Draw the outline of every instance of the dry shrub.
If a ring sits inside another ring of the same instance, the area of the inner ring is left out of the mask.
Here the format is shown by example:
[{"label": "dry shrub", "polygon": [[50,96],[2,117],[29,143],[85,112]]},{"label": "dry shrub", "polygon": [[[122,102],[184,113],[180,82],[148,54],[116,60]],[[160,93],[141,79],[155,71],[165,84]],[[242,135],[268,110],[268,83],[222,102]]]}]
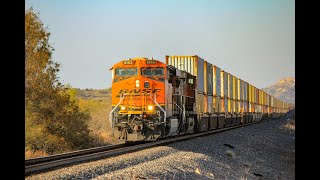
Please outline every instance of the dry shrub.
[{"label": "dry shrub", "polygon": [[295,121],[296,120],[290,119],[285,125],[284,127],[289,130],[295,131]]},{"label": "dry shrub", "polygon": [[235,154],[232,150],[228,150],[224,152],[226,153],[225,154],[228,156],[233,158],[234,156],[235,158]]}]

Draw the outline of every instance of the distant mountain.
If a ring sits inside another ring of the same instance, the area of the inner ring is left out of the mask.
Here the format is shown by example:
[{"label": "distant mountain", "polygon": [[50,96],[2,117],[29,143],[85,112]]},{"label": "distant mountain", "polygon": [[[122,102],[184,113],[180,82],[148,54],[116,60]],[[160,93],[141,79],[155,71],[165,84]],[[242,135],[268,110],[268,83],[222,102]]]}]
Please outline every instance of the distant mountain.
[{"label": "distant mountain", "polygon": [[276,83],[268,87],[261,89],[273,96],[283,101],[290,103],[295,103],[295,78],[293,77],[287,77],[289,78],[284,78],[279,81]]}]

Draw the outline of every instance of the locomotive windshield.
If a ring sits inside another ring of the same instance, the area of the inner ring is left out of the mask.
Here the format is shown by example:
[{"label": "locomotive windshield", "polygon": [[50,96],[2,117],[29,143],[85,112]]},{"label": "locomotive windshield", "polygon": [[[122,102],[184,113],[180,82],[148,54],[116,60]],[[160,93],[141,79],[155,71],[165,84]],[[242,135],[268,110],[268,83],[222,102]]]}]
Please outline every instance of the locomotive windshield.
[{"label": "locomotive windshield", "polygon": [[116,74],[116,76],[133,76],[137,75],[137,68],[116,68],[115,72]]},{"label": "locomotive windshield", "polygon": [[142,68],[141,71],[141,75],[148,76],[163,76],[164,74],[164,69],[160,67],[153,68],[149,67],[150,68]]}]

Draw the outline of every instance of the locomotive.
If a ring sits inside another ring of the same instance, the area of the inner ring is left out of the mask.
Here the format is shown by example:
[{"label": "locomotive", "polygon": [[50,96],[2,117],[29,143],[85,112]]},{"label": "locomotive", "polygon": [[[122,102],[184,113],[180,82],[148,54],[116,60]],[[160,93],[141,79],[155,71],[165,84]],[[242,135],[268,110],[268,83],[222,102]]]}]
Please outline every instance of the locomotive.
[{"label": "locomotive", "polygon": [[[109,119],[114,136],[127,142],[132,141],[153,141],[167,137],[194,133],[232,126],[261,120],[272,117],[276,118],[290,109],[289,105],[278,100],[258,89],[213,65],[196,55],[194,56],[166,56],[166,64],[160,61],[152,58],[150,59],[143,57],[130,58],[117,63],[110,69],[112,72],[112,109],[109,115]],[[266,99],[272,99],[272,102],[266,102]]]}]

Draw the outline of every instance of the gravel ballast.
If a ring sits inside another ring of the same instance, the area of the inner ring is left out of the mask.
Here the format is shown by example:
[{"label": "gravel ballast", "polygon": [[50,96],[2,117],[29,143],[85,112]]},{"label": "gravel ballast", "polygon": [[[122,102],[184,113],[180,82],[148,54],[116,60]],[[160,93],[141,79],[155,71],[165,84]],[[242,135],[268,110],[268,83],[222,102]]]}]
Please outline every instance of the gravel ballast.
[{"label": "gravel ballast", "polygon": [[196,138],[189,140],[178,142],[164,146],[160,146],[101,160],[76,165],[26,177],[25,179],[162,179],[262,179],[295,179],[295,133],[283,127],[288,121],[284,119],[279,119],[253,125],[211,135]]}]

